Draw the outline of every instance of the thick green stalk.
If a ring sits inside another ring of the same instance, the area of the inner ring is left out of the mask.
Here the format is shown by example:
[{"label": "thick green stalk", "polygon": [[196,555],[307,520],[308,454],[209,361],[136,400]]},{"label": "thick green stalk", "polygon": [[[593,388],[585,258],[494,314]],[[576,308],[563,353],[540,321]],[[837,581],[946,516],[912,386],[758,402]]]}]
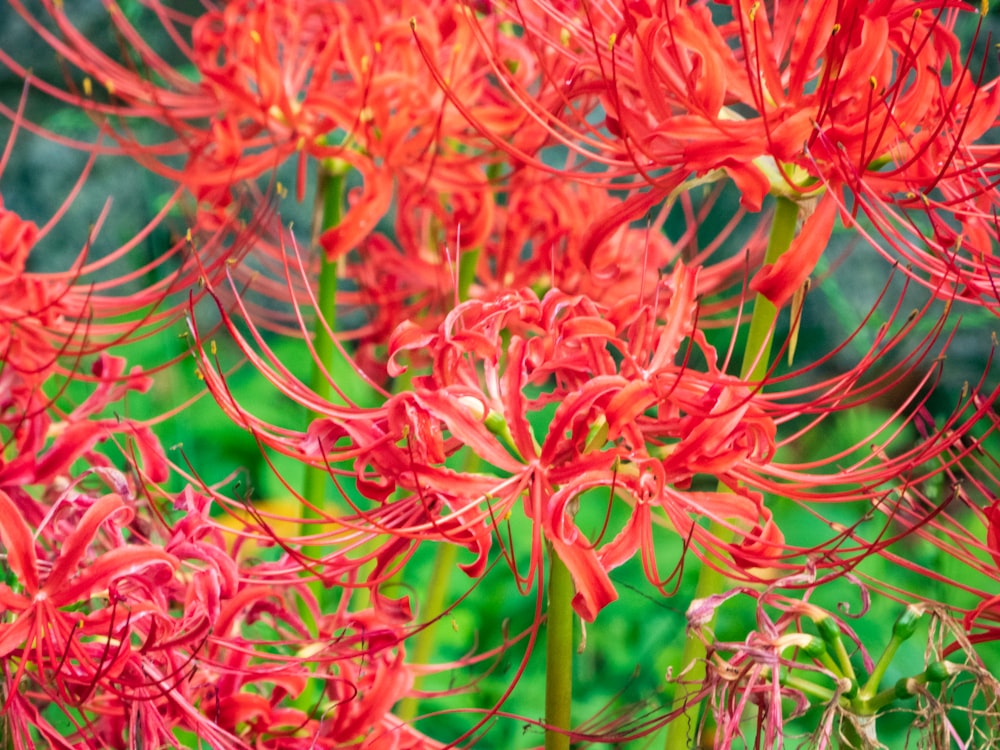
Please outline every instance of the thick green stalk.
[{"label": "thick green stalk", "polygon": [[[339,352],[332,337],[328,332],[336,332],[337,261],[327,259],[324,254],[321,259],[320,273],[317,294],[317,316],[313,338],[316,355],[311,378],[311,388],[322,400],[332,400],[335,393],[322,367],[335,374],[339,368],[333,365],[339,358]],[[325,161],[320,163],[317,190],[317,212],[319,216],[315,236],[339,224],[342,217],[346,171],[337,164]],[[303,496],[318,508],[323,508],[326,502],[330,476],[325,468],[306,466]],[[318,514],[303,505],[303,519],[317,518]],[[304,535],[312,532],[312,524],[304,523],[302,529]],[[310,422],[320,415],[310,411],[308,418]]]},{"label": "thick green stalk", "polygon": [[[415,664],[425,664],[430,662],[436,645],[435,634],[440,621],[432,619],[439,617],[445,608],[446,596],[457,557],[457,546],[449,542],[441,542],[437,547],[431,579],[426,591],[426,598],[421,609],[429,621],[413,638],[414,646],[408,654],[408,662]],[[412,696],[401,701],[396,712],[399,719],[406,723],[410,722],[416,717],[419,700]],[[424,675],[415,675],[413,685],[414,690],[420,689]]]},{"label": "thick green stalk", "polygon": [[[758,294],[755,299],[747,341],[745,346],[741,371],[741,378],[751,381],[759,381],[763,379],[769,366],[771,346],[773,341],[773,330],[778,310],[771,301]],[[798,218],[799,206],[793,201],[782,197],[776,199],[775,213],[765,257],[765,264],[774,263],[788,250],[795,235]]]},{"label": "thick green stalk", "polygon": [[[768,299],[758,294],[755,301],[741,367],[741,378],[750,381],[762,381],[769,367],[774,327],[778,310]],[[778,196],[764,263],[774,263],[788,250],[795,234],[798,217],[798,204],[786,198]],[[697,725],[700,705],[696,703],[687,707],[683,714],[668,725],[665,750],[685,750],[689,745],[689,736]],[[691,669],[685,675],[692,685],[697,685],[705,679],[705,647],[697,638],[686,638],[681,660],[681,669],[691,664]],[[725,590],[725,576],[707,564],[702,564],[696,588],[695,599],[702,599]],[[723,542],[731,541],[732,534],[730,530],[717,523],[711,523],[709,531]],[[675,698],[675,703],[688,697],[689,692],[682,690]],[[726,491],[721,484],[718,491]]]},{"label": "thick green stalk", "polygon": [[568,568],[550,547],[549,552],[550,569],[547,614],[546,661],[546,705],[545,722],[552,729],[547,729],[545,735],[545,750],[570,750],[570,738],[567,733],[571,726],[573,643],[573,612],[572,608],[573,584]]},{"label": "thick green stalk", "polygon": [[897,620],[894,625],[890,641],[881,655],[866,683],[859,692],[858,700],[866,703],[875,697],[887,670],[899,648],[914,632],[918,621],[922,613],[922,609],[910,604]]},{"label": "thick green stalk", "polygon": [[[427,591],[426,601],[422,609],[429,623],[413,637],[414,646],[410,654],[410,662],[418,664],[428,663],[436,645],[435,635],[439,622],[429,622],[440,615],[445,607],[445,598],[457,558],[457,549],[455,545],[446,542],[437,545],[431,578]],[[480,249],[475,248],[459,256],[458,299],[462,302],[469,300],[469,290],[474,280]],[[396,713],[401,720],[408,722],[415,718],[419,700],[413,696],[401,701]],[[480,457],[470,451],[465,458],[464,472],[470,473],[479,470]],[[393,384],[398,392],[410,387],[412,371],[408,369]],[[424,677],[419,675],[414,678],[413,689],[419,689]]]}]

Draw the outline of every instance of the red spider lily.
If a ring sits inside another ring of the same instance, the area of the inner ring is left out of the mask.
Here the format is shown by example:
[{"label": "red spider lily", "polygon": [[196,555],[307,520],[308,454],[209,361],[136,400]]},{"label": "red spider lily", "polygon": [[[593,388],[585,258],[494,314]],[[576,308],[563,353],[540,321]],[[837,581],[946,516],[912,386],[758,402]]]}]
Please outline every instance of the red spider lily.
[{"label": "red spider lily", "polygon": [[[108,217],[111,199],[96,219],[74,262],[65,270],[52,270],[52,263],[38,260],[48,251],[44,244],[52,229],[65,217],[86,185],[102,148],[94,145],[92,154],[63,199],[58,201],[42,227],[5,207],[0,198],[0,346],[5,374],[33,388],[43,383],[51,373],[65,374],[75,369],[80,359],[102,351],[122,340],[152,335],[175,323],[192,298],[202,294],[199,282],[215,277],[231,263],[241,258],[246,246],[247,227],[235,224],[235,206],[214,206],[214,222],[200,220],[198,258],[191,257],[191,237],[178,237],[151,260],[136,262],[135,255],[177,207],[181,191],[177,190],[158,213],[130,239],[92,259],[89,251]],[[34,128],[23,116],[29,91],[26,87],[17,110],[9,111],[1,104],[0,110],[14,122],[0,161],[1,177],[22,130]],[[28,270],[32,264],[47,270]],[[266,217],[266,205],[258,214]]]},{"label": "red spider lily", "polygon": [[[540,300],[529,291],[501,293],[494,302],[468,302],[456,308],[435,333],[404,323],[391,339],[390,373],[399,372],[394,360],[405,351],[428,348],[433,360],[433,376],[415,378],[413,391],[399,394],[369,415],[354,408],[313,424],[301,450],[308,461],[324,461],[330,453],[356,456],[358,490],[381,502],[399,487],[410,496],[343,524],[364,524],[398,537],[441,538],[473,549],[478,559],[467,567],[473,575],[483,570],[494,526],[522,499],[526,515],[534,522],[530,570],[518,580],[531,582],[547,540],[571,569],[578,588],[576,610],[589,619],[616,596],[607,573],[641,548],[652,580],[657,581],[652,525],[663,521],[700,545],[715,544],[695,519],[708,517],[740,530],[747,539],[733,548],[742,565],[762,566],[778,552],[782,540],[759,494],[746,490],[739,481],[746,463],[764,464],[769,460],[775,427],[753,404],[749,387],[717,370],[714,352],[694,330],[696,275],[680,266],[663,292],[665,327],[655,325],[655,312],[629,299],[610,309],[584,298],[553,291]],[[573,521],[578,495],[599,488],[628,498],[633,508],[630,524],[616,538],[589,540]],[[507,476],[455,472],[441,463],[462,444]],[[272,442],[266,428],[237,407],[216,375],[206,368],[206,383],[245,423],[261,430],[261,440]],[[678,361],[687,336],[710,364],[704,374]],[[548,435],[537,443],[527,417],[556,406]],[[698,475],[712,475],[728,487],[726,492],[698,491],[689,487]],[[274,445],[295,451],[294,444],[274,432]],[[333,448],[340,436],[349,436],[352,445],[341,452]],[[500,336],[511,336],[501,357]],[[555,391],[542,388],[555,377]]]},{"label": "red spider lily", "polygon": [[[270,425],[239,404],[198,339],[204,381],[231,418],[250,429],[263,444],[316,465],[335,467],[352,460],[358,489],[377,505],[334,519],[354,550],[369,533],[388,535],[369,557],[378,560],[378,582],[411,541],[437,538],[468,548],[476,558],[465,567],[473,576],[482,571],[500,522],[521,502],[533,526],[530,569],[517,580],[529,583],[548,541],[573,571],[578,591],[577,611],[591,618],[615,596],[607,572],[641,550],[650,580],[659,584],[651,533],[655,524],[670,526],[698,548],[730,556],[734,574],[753,578],[760,567],[797,568],[808,558],[835,574],[852,569],[872,551],[871,540],[849,547],[850,529],[820,543],[798,545],[782,538],[761,493],[791,498],[808,508],[817,503],[871,502],[885,482],[922,481],[943,471],[927,466],[968,435],[996,397],[979,387],[933,440],[898,450],[903,427],[888,424],[865,440],[878,448],[845,468],[840,463],[850,450],[803,464],[777,462],[773,456],[778,423],[790,424],[779,445],[792,446],[838,411],[859,407],[896,389],[932,351],[945,323],[943,317],[899,364],[871,373],[914,330],[919,313],[894,330],[903,302],[897,303],[868,353],[849,372],[804,386],[796,381],[825,360],[785,376],[769,376],[766,389],[725,375],[696,323],[697,272],[678,266],[655,307],[626,297],[612,307],[554,290],[541,299],[526,289],[458,305],[435,332],[411,321],[400,326],[390,340],[390,374],[398,374],[403,351],[430,357],[432,375],[413,377],[411,390],[391,396],[382,408],[325,405],[289,372],[253,328],[251,342],[228,319],[225,324],[262,373],[283,395],[329,417],[313,422],[303,442],[294,429]],[[576,521],[578,498],[586,492],[582,519],[621,496],[630,508],[630,519],[615,537],[601,520],[591,536]],[[897,413],[905,425],[926,401],[936,370],[930,367]],[[464,446],[497,471],[457,471],[444,461]],[[722,544],[695,520],[708,517],[742,534],[739,544]],[[542,416],[552,424],[544,437],[532,426]],[[347,560],[338,555],[327,562],[342,571]],[[728,492],[710,492],[705,485],[719,481]],[[885,548],[897,536],[873,542]]]},{"label": "red spider lily", "polygon": [[[863,212],[880,230],[890,258],[902,257],[914,266],[914,276],[935,289],[943,278],[952,281],[943,294],[995,306],[994,272],[996,147],[976,144],[995,126],[1000,109],[1000,91],[964,54],[954,30],[967,4],[910,2],[840,3],[807,0],[770,6],[748,0],[731,3],[731,18],[720,23],[723,8],[705,2],[662,2],[559,4],[544,1],[497,4],[493,10],[521,28],[539,55],[539,82],[533,89],[518,89],[522,105],[551,131],[553,140],[604,166],[608,178],[636,175],[653,185],[653,193],[633,196],[638,211],[691,177],[699,181],[729,178],[740,188],[745,206],[758,211],[768,192],[802,199],[819,196],[823,220],[813,229],[810,250],[792,251],[783,262],[808,273],[830,233],[834,203],[844,216]],[[595,227],[593,242],[634,212],[607,213]],[[572,67],[572,76],[545,75],[550,57],[561,54]],[[798,278],[764,290],[778,304],[790,297]],[[606,115],[606,131],[593,125],[595,91]],[[560,101],[559,111],[550,115],[551,100]],[[481,42],[489,47],[491,37],[483,32]]]},{"label": "red spider lily", "polygon": [[[411,613],[404,607],[350,612],[351,592],[344,589],[333,612],[321,606],[300,576],[300,565],[279,561],[273,563],[249,562],[237,573],[219,576],[207,599],[189,586],[184,600],[186,617],[194,604],[207,614],[210,623],[186,697],[199,714],[238,740],[235,745],[267,748],[350,747],[439,747],[410,729],[404,730],[389,711],[408,691],[412,683],[403,648]],[[165,548],[177,554],[188,548],[187,556],[204,560],[200,574],[235,567],[215,520],[209,517],[210,499],[188,489],[176,501],[189,515],[169,527],[173,537]],[[325,686],[314,702],[303,708],[301,698],[311,679]],[[176,698],[171,694],[152,700],[150,721]]]},{"label": "red spider lily", "polygon": [[[878,507],[900,530],[898,542],[880,552],[895,564],[918,575],[923,583],[918,589],[900,583],[873,580],[871,584],[905,600],[921,602],[949,611],[962,620],[972,642],[1000,640],[1000,512],[997,499],[1000,494],[1000,470],[992,448],[1000,422],[992,403],[976,398],[980,413],[979,428],[976,432],[963,432],[936,458],[942,468],[940,477],[904,485],[896,493],[886,496]],[[925,413],[917,423],[923,439],[929,442],[954,429],[952,422],[936,425]],[[914,553],[919,543],[938,549],[948,565],[944,568],[925,564]],[[961,640],[950,647],[961,648]]]},{"label": "red spider lily", "polygon": [[91,377],[97,385],[86,400],[67,414],[60,414],[41,389],[23,382],[14,371],[5,369],[0,375],[0,428],[5,444],[16,447],[17,455],[6,461],[0,461],[0,487],[20,493],[19,487],[31,484],[49,486],[66,477],[73,462],[85,457],[95,466],[108,465],[107,459],[93,452],[94,445],[115,435],[124,435],[133,441],[143,469],[151,481],[164,481],[167,473],[166,461],[158,441],[147,426],[132,420],[122,420],[111,417],[95,419],[96,415],[132,391],[144,392],[152,385],[150,378],[138,372],[125,373],[125,360],[102,354],[93,365]]},{"label": "red spider lily", "polygon": [[72,704],[86,699],[101,681],[111,678],[122,668],[123,645],[112,642],[109,635],[117,629],[100,610],[94,613],[81,612],[79,607],[108,590],[112,599],[128,588],[121,585],[135,579],[159,580],[176,567],[177,558],[161,550],[126,547],[113,548],[96,555],[89,551],[101,526],[111,521],[127,522],[131,514],[120,495],[106,495],[98,499],[80,518],[78,526],[62,540],[61,551],[50,561],[39,560],[37,544],[17,505],[0,490],[0,532],[13,580],[0,586],[0,595],[9,618],[0,627],[0,654],[8,664],[16,665],[4,688],[8,698],[21,689],[20,684],[27,676],[39,689],[60,701]]},{"label": "red spider lily", "polygon": [[[0,603],[6,614],[0,626],[0,653],[4,658],[4,694],[10,736],[19,748],[56,733],[45,721],[35,721],[40,707],[51,704],[63,707],[76,728],[52,746],[119,746],[127,742],[182,748],[185,733],[221,748],[431,748],[440,746],[399,723],[388,711],[409,690],[410,678],[402,659],[408,612],[402,609],[350,613],[347,593],[334,613],[324,613],[302,580],[279,588],[266,584],[268,565],[255,564],[239,569],[227,538],[209,515],[210,500],[188,489],[176,497],[171,515],[184,514],[179,520],[167,521],[150,496],[131,501],[116,493],[94,497],[71,489],[62,495],[33,532],[21,507],[31,499],[16,501],[0,490],[0,538],[10,575],[0,587]],[[320,705],[295,705],[311,679],[325,685]],[[130,496],[126,477],[108,470],[100,476]]]},{"label": "red spider lily", "polygon": [[[498,132],[514,133],[521,118],[491,84],[481,50],[472,37],[464,6],[448,3],[422,3],[403,0],[363,5],[307,0],[244,0],[191,18],[156,1],[148,6],[197,73],[192,81],[150,48],[123,12],[112,3],[109,16],[132,58],[124,64],[109,58],[74,26],[69,9],[56,2],[44,3],[45,22],[17,1],[13,5],[30,26],[72,67],[107,90],[109,103],[40,80],[0,51],[0,59],[45,93],[105,118],[145,118],[163,124],[177,136],[162,143],[138,143],[126,124],[116,135],[120,148],[141,163],[207,197],[219,189],[268,173],[293,156],[299,159],[298,194],[304,196],[307,158],[337,159],[358,169],[364,186],[351,197],[351,207],[339,225],[321,239],[331,258],[349,250],[371,231],[390,205],[394,175],[406,170],[433,192],[443,193],[468,182],[470,169],[481,162],[482,144],[476,144],[466,120],[447,103],[411,39],[411,23],[421,26],[436,63],[449,72],[462,99]],[[515,61],[521,55],[513,38],[505,42],[505,57]],[[185,168],[177,170],[172,157],[187,156]],[[482,188],[488,183],[480,170],[475,182]],[[59,36],[46,29],[48,19],[58,28]]]},{"label": "red spider lily", "polygon": [[[402,320],[411,320],[430,330],[437,326],[454,304],[461,284],[459,267],[474,258],[474,273],[465,278],[467,296],[489,300],[511,289],[531,288],[540,294],[553,287],[569,294],[583,294],[599,303],[611,304],[623,298],[651,298],[660,283],[660,272],[680,257],[702,267],[698,276],[698,294],[706,297],[729,290],[749,265],[762,260],[765,242],[759,232],[742,245],[740,256],[722,258],[730,233],[746,215],[741,209],[704,248],[698,245],[696,227],[710,217],[717,193],[698,206],[687,193],[677,199],[685,216],[690,217],[689,230],[673,243],[661,232],[667,211],[662,211],[648,227],[620,227],[584,257],[591,217],[623,206],[623,202],[602,188],[553,177],[526,166],[510,178],[495,203],[493,194],[479,195],[468,189],[454,195],[448,206],[401,178],[394,240],[377,233],[369,236],[356,255],[347,259],[346,272],[360,288],[355,296],[349,292],[342,299],[359,303],[371,314],[367,323],[344,335],[372,347],[384,347],[390,332]],[[705,312],[715,312],[737,304],[743,295],[714,303]],[[398,273],[404,264],[408,273]]]}]

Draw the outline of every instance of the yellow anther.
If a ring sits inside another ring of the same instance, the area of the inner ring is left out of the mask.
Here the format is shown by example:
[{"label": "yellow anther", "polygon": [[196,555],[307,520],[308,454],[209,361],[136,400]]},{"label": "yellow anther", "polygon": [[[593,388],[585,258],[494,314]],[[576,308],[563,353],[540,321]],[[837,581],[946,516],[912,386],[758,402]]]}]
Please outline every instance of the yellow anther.
[{"label": "yellow anther", "polygon": [[211,340],[210,343],[210,352],[213,356],[217,355],[217,344],[215,340]]},{"label": "yellow anther", "polygon": [[90,77],[85,77],[82,83],[84,94],[88,97],[92,97],[93,90],[92,81]]},{"label": "yellow anther", "polygon": [[252,41],[256,44],[260,45],[262,40],[258,31],[254,29],[250,29],[249,35]]},{"label": "yellow anther", "polygon": [[560,31],[559,38],[560,38],[560,42],[563,46],[568,47],[571,39],[571,33],[567,28],[563,27]]},{"label": "yellow anther", "polygon": [[617,33],[612,33],[609,38],[608,47],[608,52],[613,51],[616,41],[617,37]]},{"label": "yellow anther", "polygon": [[749,9],[748,14],[749,20],[754,23],[755,17],[760,5],[760,1],[753,3]]}]

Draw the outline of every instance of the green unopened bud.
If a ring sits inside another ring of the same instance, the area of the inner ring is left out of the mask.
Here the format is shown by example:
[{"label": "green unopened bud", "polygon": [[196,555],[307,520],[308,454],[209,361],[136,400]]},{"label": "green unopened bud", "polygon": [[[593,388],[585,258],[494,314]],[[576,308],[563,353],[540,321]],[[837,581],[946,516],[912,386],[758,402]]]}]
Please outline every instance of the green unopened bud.
[{"label": "green unopened bud", "polygon": [[927,682],[937,683],[942,682],[958,672],[960,669],[959,665],[946,661],[941,660],[931,663],[923,673]]},{"label": "green unopened bud", "polygon": [[842,695],[849,700],[853,700],[858,695],[860,688],[858,683],[855,679],[844,677],[837,682],[842,689]]},{"label": "green unopened bud", "polygon": [[895,686],[895,694],[898,699],[905,699],[911,697],[916,693],[917,686],[918,684],[915,678],[909,677],[898,680]]},{"label": "green unopened bud", "polygon": [[836,652],[838,650],[838,646],[842,646],[842,638],[840,630],[835,621],[832,617],[827,616],[814,621],[821,637],[829,650]]},{"label": "green unopened bud", "polygon": [[826,645],[822,639],[813,637],[809,637],[801,646],[802,651],[810,658],[817,659],[827,653],[827,649]]},{"label": "green unopened bud", "polygon": [[961,668],[954,663],[942,660],[931,663],[922,673],[914,677],[904,678],[897,681],[895,688],[896,696],[900,698],[907,698],[916,695],[919,691],[920,686],[929,683],[937,683],[942,682],[958,672]]},{"label": "green unopened bud", "polygon": [[899,617],[894,624],[892,634],[902,642],[912,636],[915,631],[917,624],[923,613],[923,608],[916,605],[909,605]]},{"label": "green unopened bud", "polygon": [[491,433],[498,436],[505,437],[509,435],[509,428],[505,419],[500,413],[491,410],[485,417],[484,424]]}]

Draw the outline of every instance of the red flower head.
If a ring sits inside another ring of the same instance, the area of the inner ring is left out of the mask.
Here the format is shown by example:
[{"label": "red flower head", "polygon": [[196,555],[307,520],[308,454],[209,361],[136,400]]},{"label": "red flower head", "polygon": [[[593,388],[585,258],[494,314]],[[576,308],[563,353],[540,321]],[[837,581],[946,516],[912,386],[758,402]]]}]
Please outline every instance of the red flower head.
[{"label": "red flower head", "polygon": [[[697,223],[708,221],[717,196],[712,195],[700,206],[687,193],[677,199],[682,211],[693,219],[687,232],[672,243],[662,231],[666,211],[645,227],[620,226],[584,256],[592,216],[623,207],[623,201],[600,187],[574,182],[526,167],[511,176],[497,202],[491,192],[476,196],[465,190],[446,203],[412,185],[400,190],[394,238],[377,233],[368,237],[358,253],[348,257],[345,272],[359,288],[338,299],[358,302],[370,317],[363,325],[346,335],[381,353],[392,330],[404,319],[430,330],[437,327],[457,300],[472,297],[489,301],[510,290],[531,288],[540,296],[553,287],[571,295],[581,294],[609,307],[624,298],[648,298],[656,292],[662,270],[680,258],[691,258],[700,265],[697,294],[705,296],[730,289],[734,278],[742,278],[747,264],[763,257],[765,243],[759,232],[747,240],[738,256],[717,258],[745,211],[741,210],[703,247],[698,245]],[[738,296],[712,304],[718,310],[740,301]]]},{"label": "red flower head", "polygon": [[[114,122],[138,118],[156,121],[176,135],[162,143],[139,143],[130,127],[115,133],[120,149],[151,169],[189,187],[204,201],[225,200],[229,186],[268,174],[291,158],[298,158],[297,194],[304,197],[308,158],[339,160],[339,168],[355,167],[364,183],[350,195],[350,208],[340,223],[321,238],[331,258],[345,253],[371,232],[390,206],[395,175],[406,170],[427,192],[446,193],[471,184],[478,191],[489,184],[481,166],[487,141],[476,137],[465,119],[441,91],[424,58],[445,70],[462,101],[499,133],[514,133],[524,115],[511,108],[489,74],[491,60],[482,54],[463,4],[398,0],[362,4],[308,0],[238,0],[191,18],[156,1],[147,5],[195,73],[168,65],[167,56],[151,49],[125,12],[111,3],[109,17],[128,48],[127,62],[118,62],[102,52],[75,27],[68,5],[45,1],[45,21],[16,1],[14,7],[36,32],[87,79],[83,95],[40,80],[0,51],[0,59],[48,94]],[[501,43],[513,70],[524,53],[512,36]],[[105,89],[107,97],[93,94],[94,83]],[[175,167],[178,154],[187,159],[184,168]],[[50,21],[59,28],[60,37],[47,30]],[[419,28],[422,42],[415,44],[413,27]]]},{"label": "red flower head", "polygon": [[[661,312],[628,298],[613,308],[553,290],[540,300],[530,291],[504,292],[493,301],[474,301],[457,306],[436,332],[426,332],[412,324],[401,325],[391,340],[390,372],[398,372],[401,353],[426,348],[434,359],[431,375],[415,377],[412,391],[391,397],[377,422],[361,418],[314,423],[307,451],[324,455],[340,434],[353,439],[359,489],[382,503],[393,490],[406,489],[408,496],[366,516],[372,525],[397,535],[448,540],[474,550],[478,558],[466,568],[472,575],[483,571],[493,530],[520,502],[534,529],[530,543],[532,569],[518,579],[530,583],[547,542],[571,570],[578,592],[574,606],[588,620],[617,596],[607,574],[641,548],[650,578],[658,584],[652,525],[662,523],[701,546],[720,545],[697,521],[707,517],[739,531],[745,538],[730,548],[739,566],[764,566],[779,552],[782,540],[760,495],[741,486],[747,465],[766,465],[773,449],[774,425],[754,403],[749,387],[717,369],[715,354],[694,325],[696,274],[680,266],[662,292],[665,302]],[[627,524],[612,538],[606,526],[591,537],[583,529],[608,512],[617,496],[630,507]],[[443,461],[463,445],[501,474],[453,471]],[[708,363],[703,373],[686,363],[685,341]],[[726,485],[727,491],[704,490],[693,485],[709,478]],[[536,416],[552,413],[547,435],[538,436]]]},{"label": "red flower head", "polygon": [[[7,565],[15,578],[0,587],[0,600],[9,616],[0,627],[0,655],[8,666],[5,693],[9,697],[18,692],[21,679],[30,678],[38,689],[62,703],[74,703],[87,699],[103,681],[118,677],[129,652],[128,633],[123,643],[117,630],[128,627],[128,591],[134,591],[132,579],[162,580],[164,573],[169,577],[177,563],[176,558],[158,549],[115,545],[102,550],[94,541],[104,523],[127,523],[132,514],[119,495],[103,495],[80,516],[77,527],[58,539],[60,547],[44,554],[51,560],[39,559],[39,547],[20,510],[7,494],[0,490],[0,534],[6,554]],[[102,592],[110,592],[106,608],[93,609],[92,602]],[[113,600],[122,593],[122,601]],[[114,633],[116,643],[109,640]]]},{"label": "red flower head", "polygon": [[[637,2],[560,3],[538,2],[496,3],[494,14],[506,14],[539,51],[540,75],[534,88],[519,90],[523,106],[551,131],[550,140],[603,167],[605,178],[617,187],[636,177],[652,185],[652,191],[631,197],[635,210],[608,213],[594,226],[593,243],[617,225],[633,219],[686,181],[732,180],[740,190],[744,205],[756,212],[769,192],[797,200],[819,197],[821,218],[811,229],[811,246],[787,253],[782,284],[771,271],[762,290],[777,304],[787,300],[810,270],[829,236],[834,214],[866,214],[883,236],[884,253],[894,261],[901,257],[914,266],[913,275],[934,289],[945,280],[944,295],[996,305],[993,252],[996,234],[995,147],[977,143],[996,125],[1000,107],[1000,88],[964,53],[954,28],[967,4],[902,1],[834,3],[818,0],[773,4],[744,0],[723,3],[641,0]],[[556,78],[544,63],[560,53],[573,73]],[[592,124],[597,115],[605,116],[604,131]]]}]

